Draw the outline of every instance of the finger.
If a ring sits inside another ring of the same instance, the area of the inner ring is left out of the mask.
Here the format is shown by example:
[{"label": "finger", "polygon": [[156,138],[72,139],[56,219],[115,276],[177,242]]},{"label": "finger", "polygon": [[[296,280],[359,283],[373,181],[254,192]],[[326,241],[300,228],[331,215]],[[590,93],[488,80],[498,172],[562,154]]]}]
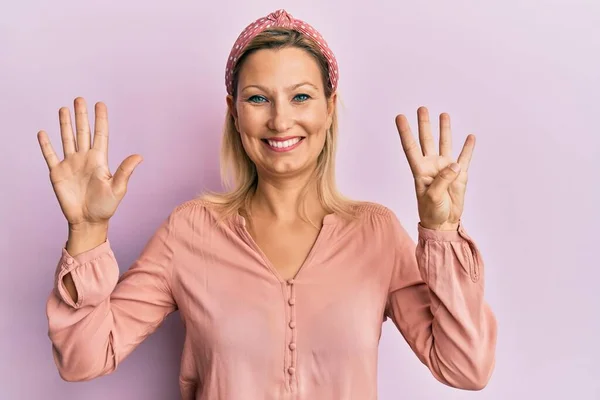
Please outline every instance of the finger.
[{"label": "finger", "polygon": [[65,157],[74,153],[77,149],[77,144],[76,144],[72,129],[70,111],[67,107],[61,107],[59,110],[59,120],[61,136],[61,139],[63,147],[63,153]]},{"label": "finger", "polygon": [[396,124],[400,137],[403,149],[405,153],[410,167],[412,172],[415,173],[419,162],[422,157],[422,155],[418,145],[414,139],[407,118],[403,115],[398,115],[395,120]]},{"label": "finger", "polygon": [[447,167],[441,170],[430,185],[427,191],[430,198],[434,201],[441,201],[444,193],[447,192],[450,185],[459,175],[461,168],[460,164],[456,163],[452,163]]},{"label": "finger", "polygon": [[439,119],[440,128],[440,132],[439,151],[441,156],[451,157],[452,153],[451,127],[450,117],[447,113],[441,113]]},{"label": "finger", "polygon": [[87,152],[90,148],[90,129],[87,108],[86,102],[83,98],[79,97],[74,100],[74,108],[76,128],[77,135],[78,151],[81,152]]},{"label": "finger", "polygon": [[468,171],[472,157],[476,141],[475,135],[471,134],[467,136],[467,137],[457,161],[460,165],[462,170],[466,172]]},{"label": "finger", "polygon": [[429,115],[427,108],[422,106],[418,108],[417,113],[418,124],[419,138],[423,156],[435,155],[435,149],[434,140],[431,131],[431,126],[430,122]]},{"label": "finger", "polygon": [[127,190],[127,185],[132,174],[134,170],[143,160],[141,156],[137,155],[131,155],[124,160],[119,166],[113,177],[112,186],[114,192],[122,196]]},{"label": "finger", "polygon": [[38,132],[37,136],[40,147],[44,158],[50,170],[55,166],[59,164],[60,162],[46,132],[42,130]]},{"label": "finger", "polygon": [[105,157],[105,161],[108,165],[108,113],[106,105],[101,102],[95,103],[95,123],[94,140],[93,147],[103,153]]}]

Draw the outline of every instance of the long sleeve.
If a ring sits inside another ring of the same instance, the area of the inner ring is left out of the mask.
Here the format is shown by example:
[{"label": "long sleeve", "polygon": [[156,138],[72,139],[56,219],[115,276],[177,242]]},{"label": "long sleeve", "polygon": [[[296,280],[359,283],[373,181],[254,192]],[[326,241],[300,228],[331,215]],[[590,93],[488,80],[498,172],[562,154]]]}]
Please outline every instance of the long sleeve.
[{"label": "long sleeve", "polygon": [[466,233],[461,223],[457,231],[437,231],[426,229],[418,224],[418,243],[414,243],[395,217],[391,216],[396,252],[386,312],[407,341],[414,352],[429,369],[436,379],[447,385],[467,390],[480,390],[486,386],[492,374],[495,364],[495,352],[497,333],[497,320],[484,298],[484,273],[482,257],[474,242]]},{"label": "long sleeve", "polygon": [[[73,258],[64,248],[56,270],[54,288],[47,301],[48,334],[51,341],[54,359],[61,377],[68,381],[84,381],[113,372],[121,361],[127,357],[146,337],[153,333],[167,316],[176,309],[170,285],[173,252],[170,243],[172,232],[172,214],[160,226],[146,245],[139,257],[120,278],[118,265],[108,240],[99,246]],[[70,272],[78,295],[77,303],[74,303],[63,284],[63,277]]]}]

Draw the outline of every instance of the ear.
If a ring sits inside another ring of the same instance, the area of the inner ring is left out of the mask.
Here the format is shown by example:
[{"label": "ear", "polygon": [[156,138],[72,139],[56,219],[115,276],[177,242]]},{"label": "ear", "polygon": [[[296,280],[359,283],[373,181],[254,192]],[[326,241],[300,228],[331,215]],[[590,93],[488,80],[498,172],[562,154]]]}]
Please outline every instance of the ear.
[{"label": "ear", "polygon": [[327,101],[327,111],[328,125],[331,126],[333,119],[334,112],[337,106],[337,92],[334,92]]},{"label": "ear", "polygon": [[227,95],[226,97],[226,101],[228,109],[228,111],[231,115],[233,118],[235,127],[238,132],[239,132],[238,118],[236,106],[235,108],[235,101],[232,95]]}]

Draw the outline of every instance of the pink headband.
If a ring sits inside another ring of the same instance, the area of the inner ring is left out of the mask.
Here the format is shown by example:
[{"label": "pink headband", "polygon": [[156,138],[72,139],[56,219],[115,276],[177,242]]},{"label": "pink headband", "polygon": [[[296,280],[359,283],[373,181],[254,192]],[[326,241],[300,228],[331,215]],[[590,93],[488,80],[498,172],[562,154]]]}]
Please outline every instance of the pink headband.
[{"label": "pink headband", "polygon": [[257,35],[266,29],[279,27],[293,29],[298,31],[310,38],[316,43],[324,56],[327,60],[329,67],[329,78],[334,92],[337,86],[339,73],[337,62],[333,53],[329,48],[323,37],[311,26],[305,22],[294,18],[284,10],[281,9],[271,13],[267,16],[259,19],[247,26],[237,39],[231,51],[227,62],[225,78],[227,90],[228,94],[233,95],[233,68],[240,55],[249,42]]}]

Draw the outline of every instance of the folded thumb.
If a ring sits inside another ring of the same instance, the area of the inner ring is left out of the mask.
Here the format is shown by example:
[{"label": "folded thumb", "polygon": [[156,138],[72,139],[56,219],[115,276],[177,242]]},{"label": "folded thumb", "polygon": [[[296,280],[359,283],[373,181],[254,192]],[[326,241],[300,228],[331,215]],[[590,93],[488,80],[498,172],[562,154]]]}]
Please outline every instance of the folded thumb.
[{"label": "folded thumb", "polygon": [[440,171],[434,180],[431,184],[428,190],[430,197],[436,199],[441,198],[442,194],[447,191],[450,184],[459,176],[460,168],[460,164],[454,163]]}]

